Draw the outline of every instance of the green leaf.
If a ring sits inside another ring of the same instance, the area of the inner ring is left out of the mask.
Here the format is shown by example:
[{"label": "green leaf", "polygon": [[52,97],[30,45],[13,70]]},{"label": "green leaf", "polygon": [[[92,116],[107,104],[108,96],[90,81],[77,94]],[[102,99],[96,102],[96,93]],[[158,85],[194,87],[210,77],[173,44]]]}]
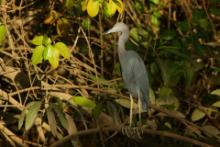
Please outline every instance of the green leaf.
[{"label": "green leaf", "polygon": [[[68,128],[66,129],[69,135],[74,134],[78,134],[78,131],[77,126],[72,116],[71,116],[67,114],[65,115],[66,117],[66,119],[68,123]],[[71,141],[72,146],[75,147],[81,147],[81,143],[79,139],[80,138],[72,138]]]},{"label": "green leaf", "polygon": [[159,97],[160,98],[156,99],[156,104],[162,106],[164,106],[172,110],[176,110],[178,109],[180,104],[179,105],[179,100],[177,99],[173,93],[172,89],[168,87],[161,87],[160,91],[159,92]]},{"label": "green leaf", "polygon": [[80,106],[89,108],[93,109],[96,105],[93,101],[89,99],[82,96],[74,96],[73,98],[72,96],[72,101],[76,104]]},{"label": "green leaf", "polygon": [[165,122],[164,125],[165,126],[170,129],[172,129],[172,126],[170,122]]},{"label": "green leaf", "polygon": [[47,45],[44,50],[43,53],[43,58],[44,60],[48,60],[52,55],[53,49],[54,47],[51,45]]},{"label": "green leaf", "polygon": [[87,0],[83,0],[82,2],[81,0],[81,7],[82,11],[88,10],[87,9]]},{"label": "green leaf", "polygon": [[173,96],[173,92],[171,88],[167,87],[161,87],[159,93],[159,98],[164,99],[165,99],[169,98]]},{"label": "green leaf", "polygon": [[56,48],[52,48],[52,50],[51,54],[48,59],[50,64],[51,64],[53,68],[57,68],[59,64],[59,55],[60,53],[59,49]]},{"label": "green leaf", "polygon": [[48,107],[48,109],[46,111],[48,122],[51,129],[52,134],[56,137],[57,137],[57,125],[54,112],[52,111],[51,107]]},{"label": "green leaf", "polygon": [[45,45],[46,46],[51,44],[52,42],[50,38],[44,35],[43,38],[43,42],[42,40],[43,45]]},{"label": "green leaf", "polygon": [[144,13],[144,7],[143,3],[139,1],[135,1],[134,3],[134,7],[135,9],[139,14]]},{"label": "green leaf", "polygon": [[182,113],[178,111],[174,111],[172,112],[173,114],[174,115],[179,118],[186,118],[185,114]]},{"label": "green leaf", "polygon": [[99,7],[100,3],[99,0],[89,0],[87,6],[87,12],[89,15],[89,16],[93,17],[97,16],[97,15],[99,11]]},{"label": "green leaf", "polygon": [[220,108],[220,101],[218,101],[214,103],[211,105],[218,108]]},{"label": "green leaf", "polygon": [[42,62],[43,58],[43,54],[45,47],[42,45],[40,45],[36,47],[33,52],[31,60],[33,62],[31,63],[35,65]]},{"label": "green leaf", "polygon": [[83,29],[88,30],[89,30],[89,29],[91,26],[91,20],[89,18],[85,18],[84,20],[83,18],[82,25]]},{"label": "green leaf", "polygon": [[158,0],[150,0],[150,2],[155,3],[153,4],[158,5],[160,1]]},{"label": "green leaf", "polygon": [[172,96],[172,97],[164,99],[157,99],[156,102],[157,105],[165,107],[171,110],[173,110],[177,111],[179,107],[180,104],[178,99],[176,97]]},{"label": "green leaf", "polygon": [[130,32],[131,37],[135,39],[137,42],[141,41],[141,37],[138,32],[138,28],[132,28]]},{"label": "green leaf", "polygon": [[64,5],[67,9],[71,10],[69,9],[72,9],[75,3],[75,0],[64,0]]},{"label": "green leaf", "polygon": [[51,44],[51,39],[50,38],[46,36],[41,35],[39,36],[35,36],[31,41],[32,44],[37,45],[46,45]]},{"label": "green leaf", "polygon": [[26,108],[22,111],[22,112],[19,118],[18,123],[18,129],[22,129],[21,128],[24,123],[25,116],[27,111]]},{"label": "green leaf", "polygon": [[29,130],[32,126],[34,122],[36,117],[37,117],[38,111],[40,110],[41,102],[39,101],[33,101],[35,102],[31,102],[27,105],[26,109],[27,107],[27,110],[25,122],[25,130]]},{"label": "green leaf", "polygon": [[70,58],[71,52],[70,54],[70,49],[62,42],[57,42],[54,47],[55,48],[59,50],[59,52],[65,59]]},{"label": "green leaf", "polygon": [[31,41],[32,44],[37,45],[43,45],[43,40],[44,36],[42,35],[40,36],[35,36]]},{"label": "green leaf", "polygon": [[213,91],[212,90],[211,94],[214,95],[220,96],[220,89],[217,89]]},{"label": "green leaf", "polygon": [[[67,114],[65,114],[66,119],[68,124],[68,128],[66,129],[69,135],[74,134],[78,134],[77,124],[75,122],[72,116],[71,116]],[[72,138],[71,141],[72,146],[75,147],[81,147],[81,143],[79,139],[80,138]]]},{"label": "green leaf", "polygon": [[114,0],[110,0],[110,1],[105,3],[104,12],[104,14],[108,17],[110,17],[114,15],[115,14],[117,5],[112,1]]},{"label": "green leaf", "polygon": [[157,17],[153,15],[150,17],[150,22],[155,26],[159,26],[160,22],[159,23],[158,17]]},{"label": "green leaf", "polygon": [[67,120],[65,116],[65,114],[61,108],[61,107],[57,105],[53,105],[53,108],[56,113],[61,124],[65,129],[68,129]]},{"label": "green leaf", "polygon": [[116,4],[116,8],[119,13],[122,14],[124,10],[124,2],[123,4],[122,0],[111,0]]},{"label": "green leaf", "polygon": [[211,26],[210,25],[209,20],[203,18],[204,19],[200,19],[198,22],[199,26],[204,29],[204,30],[209,31],[211,30]]},{"label": "green leaf", "polygon": [[207,126],[203,126],[202,129],[206,131],[203,132],[208,136],[211,137],[215,137],[219,139],[220,139],[220,131],[215,127],[211,125],[205,125]]},{"label": "green leaf", "polygon": [[193,113],[192,111],[191,120],[194,122],[200,120],[205,117],[205,113],[198,109],[194,109]]},{"label": "green leaf", "polygon": [[6,29],[5,25],[1,24],[0,25],[0,46],[2,46],[4,42],[6,35]]}]

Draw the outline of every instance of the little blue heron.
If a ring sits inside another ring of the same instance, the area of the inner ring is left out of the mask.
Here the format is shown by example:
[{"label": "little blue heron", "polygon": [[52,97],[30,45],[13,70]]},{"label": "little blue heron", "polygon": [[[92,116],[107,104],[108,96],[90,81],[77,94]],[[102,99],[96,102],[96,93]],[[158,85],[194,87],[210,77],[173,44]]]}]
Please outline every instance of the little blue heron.
[{"label": "little blue heron", "polygon": [[122,22],[121,22],[114,24],[113,28],[107,31],[106,34],[111,33],[117,32],[121,33],[118,40],[118,53],[119,59],[121,66],[122,72],[122,76],[126,87],[130,92],[130,98],[131,100],[130,105],[131,103],[130,110],[130,126],[132,122],[132,117],[133,113],[132,108],[133,110],[133,100],[132,96],[138,99],[138,101],[139,119],[141,120],[141,112],[146,111],[147,111],[149,98],[149,83],[147,71],[143,61],[139,55],[135,52],[131,50],[126,51],[125,46],[125,44],[127,41],[129,37],[129,29],[127,25]]}]

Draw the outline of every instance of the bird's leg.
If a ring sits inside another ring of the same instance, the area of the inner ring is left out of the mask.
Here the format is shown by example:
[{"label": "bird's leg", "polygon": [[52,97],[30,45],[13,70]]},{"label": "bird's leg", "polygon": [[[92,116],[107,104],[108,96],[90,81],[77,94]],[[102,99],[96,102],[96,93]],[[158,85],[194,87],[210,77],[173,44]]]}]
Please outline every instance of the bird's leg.
[{"label": "bird's leg", "polygon": [[130,95],[130,113],[129,124],[131,128],[133,116],[133,111],[134,103],[132,95]]},{"label": "bird's leg", "polygon": [[138,106],[139,120],[140,124],[141,122],[141,116],[142,108],[142,104],[140,96],[140,90],[138,90]]}]

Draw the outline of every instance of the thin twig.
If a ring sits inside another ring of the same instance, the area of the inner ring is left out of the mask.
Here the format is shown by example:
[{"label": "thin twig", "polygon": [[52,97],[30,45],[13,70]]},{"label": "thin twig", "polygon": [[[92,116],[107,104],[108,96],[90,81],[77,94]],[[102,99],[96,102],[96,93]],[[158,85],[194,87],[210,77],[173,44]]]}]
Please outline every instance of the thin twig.
[{"label": "thin twig", "polygon": [[1,120],[0,127],[0,132],[8,137],[12,140],[18,145],[24,147],[28,147],[28,145],[27,144],[23,142],[24,141],[13,133],[13,132],[3,125],[4,123],[3,124]]}]

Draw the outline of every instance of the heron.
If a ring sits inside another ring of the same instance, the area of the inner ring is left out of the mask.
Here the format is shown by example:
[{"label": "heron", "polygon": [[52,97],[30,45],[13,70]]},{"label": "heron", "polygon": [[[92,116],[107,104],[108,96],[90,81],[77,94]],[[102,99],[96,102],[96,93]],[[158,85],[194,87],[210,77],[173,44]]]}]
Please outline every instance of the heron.
[{"label": "heron", "polygon": [[130,117],[129,122],[130,126],[132,124],[133,108],[133,97],[137,99],[138,99],[138,103],[139,121],[141,121],[141,112],[143,112],[147,111],[148,107],[149,99],[149,82],[148,75],[144,62],[141,58],[135,51],[131,50],[126,50],[125,45],[129,38],[129,28],[126,24],[122,22],[118,22],[109,30],[104,34],[119,32],[118,47],[117,46],[118,51],[118,55],[120,64],[121,65],[122,77],[126,87],[130,93]]}]

